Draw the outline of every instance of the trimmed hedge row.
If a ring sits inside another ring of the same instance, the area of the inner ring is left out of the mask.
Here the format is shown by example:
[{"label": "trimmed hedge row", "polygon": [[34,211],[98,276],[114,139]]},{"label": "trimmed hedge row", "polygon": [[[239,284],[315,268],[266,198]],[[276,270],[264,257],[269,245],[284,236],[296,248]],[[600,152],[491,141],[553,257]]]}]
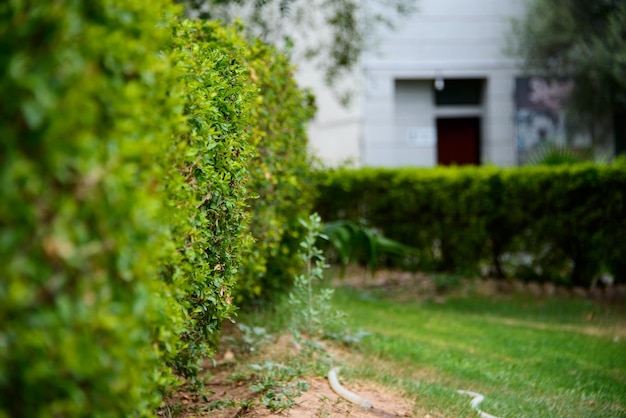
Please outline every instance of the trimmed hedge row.
[{"label": "trimmed hedge row", "polygon": [[224,28],[215,22],[182,20],[175,27],[170,53],[179,75],[176,94],[183,98],[183,115],[187,125],[171,143],[168,175],[166,181],[166,190],[171,211],[172,258],[163,265],[162,277],[175,291],[177,301],[184,314],[182,329],[178,333],[179,340],[173,365],[178,374],[194,379],[199,369],[199,360],[214,353],[223,319],[233,316],[234,308],[231,296],[237,277],[242,255],[249,247],[247,203],[249,174],[247,166],[252,156],[252,147],[249,143],[249,126],[254,123],[252,107],[258,96],[256,87],[252,85],[245,59],[249,45],[236,28]]},{"label": "trimmed hedge row", "polygon": [[296,221],[311,205],[305,125],[314,110],[310,96],[297,88],[288,60],[266,45],[243,38],[240,28],[223,28],[218,23],[178,20],[178,10],[167,1],[94,0],[89,2],[41,0],[35,5],[18,1],[0,5],[0,135],[0,264],[3,268],[0,283],[0,416],[150,416],[163,394],[177,385],[176,374],[195,379],[200,361],[214,350],[222,321],[234,314],[233,291],[240,276],[237,297],[244,302],[288,289],[298,262],[292,240],[300,239]]},{"label": "trimmed hedge row", "polygon": [[293,284],[294,277],[301,272],[302,262],[298,256],[300,243],[305,232],[299,220],[308,218],[312,208],[314,187],[311,172],[311,160],[307,150],[307,124],[315,113],[314,97],[307,91],[299,88],[293,74],[294,69],[288,58],[278,53],[275,48],[256,40],[251,40],[246,59],[250,68],[250,79],[259,89],[259,97],[252,109],[255,122],[252,126],[251,137],[254,142],[255,154],[249,165],[250,173],[250,189],[259,196],[250,202],[251,219],[250,232],[256,241],[243,261],[241,274],[235,291],[237,304],[245,308],[271,301],[279,294],[288,292]]},{"label": "trimmed hedge row", "polygon": [[83,416],[128,416],[148,414],[160,402],[159,388],[172,382],[171,371],[162,364],[159,352],[152,347],[157,340],[163,347],[176,345],[171,323],[178,310],[166,286],[159,282],[159,267],[169,248],[168,212],[162,191],[167,147],[176,131],[178,99],[169,93],[176,80],[162,51],[170,38],[169,18],[172,13],[168,0],[133,1],[95,0],[86,2],[44,0],[35,2],[13,1],[0,4],[0,277],[0,416],[22,417]]},{"label": "trimmed hedge row", "polygon": [[488,167],[464,167],[421,169],[342,169],[320,173],[319,193],[315,208],[326,221],[341,219],[364,219],[388,237],[418,249],[418,261],[412,260],[412,268],[473,273],[489,270],[489,274],[502,277],[509,276],[568,282],[577,285],[587,285],[603,273],[611,273],[617,281],[626,282],[626,164],[616,163],[605,166],[585,164],[557,167],[530,167],[507,169]]}]

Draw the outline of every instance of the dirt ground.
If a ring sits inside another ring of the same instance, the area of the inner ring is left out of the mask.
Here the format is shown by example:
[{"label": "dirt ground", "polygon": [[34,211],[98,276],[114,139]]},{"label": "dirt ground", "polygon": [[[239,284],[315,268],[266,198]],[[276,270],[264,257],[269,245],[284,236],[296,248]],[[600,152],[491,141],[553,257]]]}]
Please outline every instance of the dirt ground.
[{"label": "dirt ground", "polygon": [[626,285],[622,284],[614,286],[570,287],[549,282],[541,283],[518,280],[479,279],[458,277],[444,274],[428,274],[421,272],[392,271],[381,269],[376,271],[374,275],[365,269],[352,267],[347,270],[343,278],[335,274],[333,281],[333,286],[345,286],[379,293],[399,301],[418,301],[431,300],[437,302],[444,302],[448,296],[468,295],[493,296],[505,296],[513,294],[526,294],[538,298],[586,298],[600,303],[621,304],[626,300]]},{"label": "dirt ground", "polygon": [[[346,400],[333,391],[326,377],[304,377],[297,379],[307,382],[308,389],[295,399],[295,404],[286,410],[273,412],[262,404],[261,395],[252,391],[249,384],[250,380],[235,381],[231,378],[236,373],[238,361],[230,350],[223,355],[219,354],[216,366],[206,367],[211,376],[207,383],[204,396],[196,394],[192,391],[183,389],[167,402],[171,405],[179,404],[175,413],[165,407],[161,411],[160,416],[199,417],[211,417],[224,418],[247,417],[349,417],[357,418],[372,417],[430,417],[424,413],[416,414],[415,405],[398,392],[374,383],[365,381],[344,381],[339,374],[339,379],[343,387],[369,401],[373,408],[365,409]],[[289,336],[283,336],[275,344],[272,353],[264,353],[256,356],[256,362],[263,358],[276,358],[276,345],[283,347]],[[333,355],[348,359],[350,351],[333,348]],[[233,403],[223,402],[231,399]],[[223,405],[215,406],[220,401]],[[249,407],[242,407],[248,403]]]},{"label": "dirt ground", "polygon": [[[293,356],[296,349],[292,343],[293,339],[290,335],[282,335],[266,346],[262,351],[251,358],[247,356],[241,359],[229,348],[225,348],[215,358],[216,364],[206,364],[206,370],[211,377],[208,379],[204,396],[195,394],[190,390],[180,390],[173,398],[168,401],[170,405],[179,405],[175,414],[165,409],[161,410],[160,416],[201,417],[233,418],[238,417],[349,417],[357,418],[374,417],[431,417],[422,410],[416,415],[417,411],[413,402],[403,397],[401,393],[369,381],[343,381],[340,371],[338,378],[343,387],[372,403],[372,408],[365,409],[346,400],[333,391],[326,377],[312,376],[297,378],[307,383],[308,389],[295,399],[295,404],[286,410],[273,412],[262,404],[261,395],[250,390],[250,378],[240,380],[234,379],[242,365],[261,362],[265,359],[274,359]],[[334,358],[349,367],[350,358],[355,356],[348,348],[335,346],[325,346],[326,351]],[[238,334],[236,329],[229,327],[225,333]],[[225,400],[236,401],[225,405],[215,406],[220,401],[223,405]],[[249,403],[249,407],[241,406]]]},{"label": "dirt ground", "polygon": [[[261,405],[245,410],[238,407],[231,407],[221,410],[213,410],[209,416],[222,418],[239,417],[353,417],[357,418],[372,417],[414,417],[411,403],[398,394],[391,392],[387,389],[365,382],[354,383],[349,385],[344,383],[345,387],[371,402],[373,407],[369,409],[364,409],[341,398],[332,390],[326,379],[317,377],[306,379],[309,385],[309,389],[296,399],[296,404],[287,410],[279,412],[273,412]],[[233,387],[224,386],[222,382],[216,383],[210,385],[211,390],[216,390],[216,395],[231,396],[238,391],[233,391]],[[247,396],[246,390],[239,387],[242,395]]]}]

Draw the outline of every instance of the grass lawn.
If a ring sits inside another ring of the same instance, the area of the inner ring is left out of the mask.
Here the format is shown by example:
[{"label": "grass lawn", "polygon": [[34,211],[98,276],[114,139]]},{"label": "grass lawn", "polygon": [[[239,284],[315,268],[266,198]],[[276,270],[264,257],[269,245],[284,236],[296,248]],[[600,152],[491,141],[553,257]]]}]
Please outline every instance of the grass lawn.
[{"label": "grass lawn", "polygon": [[336,306],[348,314],[349,328],[371,332],[357,346],[353,364],[345,372],[347,376],[377,380],[401,389],[421,407],[438,416],[455,417],[478,416],[469,406],[470,397],[457,393],[458,389],[476,391],[486,396],[480,408],[487,413],[500,417],[626,417],[626,309],[613,306],[602,306],[583,299],[534,299],[529,295],[481,296],[448,296],[444,302],[398,302],[375,293],[347,288],[337,288],[335,295]]}]

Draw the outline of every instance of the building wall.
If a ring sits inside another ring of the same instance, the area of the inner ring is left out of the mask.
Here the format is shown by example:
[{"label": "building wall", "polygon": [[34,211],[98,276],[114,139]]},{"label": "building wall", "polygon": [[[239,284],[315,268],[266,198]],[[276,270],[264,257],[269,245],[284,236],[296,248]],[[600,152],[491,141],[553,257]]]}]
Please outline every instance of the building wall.
[{"label": "building wall", "polygon": [[326,165],[335,166],[349,162],[357,165],[361,165],[361,155],[362,105],[360,91],[360,70],[355,71],[351,80],[354,96],[348,106],[341,105],[334,92],[325,85],[319,72],[305,63],[301,63],[300,68],[296,75],[300,85],[303,87],[312,89],[316,97],[316,103],[318,110],[316,115],[309,125],[309,144],[311,152]]},{"label": "building wall", "polygon": [[[418,11],[395,32],[389,33],[382,39],[376,52],[367,54],[363,59],[360,71],[355,74],[358,100],[346,109],[339,106],[333,96],[312,73],[300,72],[301,84],[313,87],[318,98],[319,114],[311,126],[311,147],[326,163],[333,164],[349,159],[362,165],[383,166],[434,166],[437,162],[436,142],[436,118],[444,116],[477,116],[481,118],[481,162],[504,166],[516,164],[513,97],[515,77],[520,73],[515,62],[504,54],[506,35],[510,28],[510,18],[523,14],[525,0],[418,0]],[[484,78],[483,99],[481,105],[435,107],[433,96],[433,83],[436,78]]]},{"label": "building wall", "polygon": [[[437,164],[436,139],[436,118],[441,117],[481,117],[480,162],[504,166],[516,164],[514,125],[514,80],[519,71],[515,62],[504,54],[506,34],[510,27],[510,18],[522,14],[524,0],[475,0],[469,1],[447,0],[420,0],[420,9],[399,32],[390,34],[381,44],[381,53],[368,55],[364,61],[365,83],[363,91],[363,146],[362,164],[367,165],[394,166],[414,165],[419,166],[432,166]],[[485,79],[482,104],[465,106],[435,106],[433,97],[434,91],[433,85],[436,78],[448,79],[469,78]],[[433,138],[427,138],[429,129]],[[421,140],[413,140],[421,135]]]}]

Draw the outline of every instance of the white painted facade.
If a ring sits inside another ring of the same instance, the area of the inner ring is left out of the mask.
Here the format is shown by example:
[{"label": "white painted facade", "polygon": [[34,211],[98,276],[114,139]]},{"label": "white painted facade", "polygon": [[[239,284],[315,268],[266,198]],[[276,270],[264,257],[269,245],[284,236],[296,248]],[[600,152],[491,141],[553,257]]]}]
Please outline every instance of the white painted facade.
[{"label": "white painted facade", "polygon": [[[418,11],[399,28],[382,39],[376,52],[364,55],[358,76],[359,94],[350,107],[343,109],[312,71],[302,70],[299,75],[301,84],[312,87],[317,95],[319,111],[310,128],[311,149],[327,164],[335,165],[349,159],[357,165],[376,166],[433,166],[437,164],[437,117],[472,117],[480,119],[480,164],[508,166],[517,164],[514,123],[515,111],[514,93],[516,76],[521,74],[515,62],[504,53],[511,18],[522,16],[525,0],[418,0]],[[434,98],[434,83],[438,79],[462,79],[481,79],[483,87],[481,103],[472,105],[436,106]]]},{"label": "white painted facade", "polygon": [[358,76],[359,72],[355,72],[353,81],[356,94],[349,106],[342,106],[337,98],[329,88],[325,85],[319,72],[307,66],[301,65],[297,74],[298,80],[301,86],[311,88],[315,94],[318,109],[315,117],[309,126],[309,146],[312,152],[316,156],[326,165],[335,166],[349,162],[355,165],[362,165],[360,143],[363,115],[361,108],[362,104],[361,95],[361,78]]}]

